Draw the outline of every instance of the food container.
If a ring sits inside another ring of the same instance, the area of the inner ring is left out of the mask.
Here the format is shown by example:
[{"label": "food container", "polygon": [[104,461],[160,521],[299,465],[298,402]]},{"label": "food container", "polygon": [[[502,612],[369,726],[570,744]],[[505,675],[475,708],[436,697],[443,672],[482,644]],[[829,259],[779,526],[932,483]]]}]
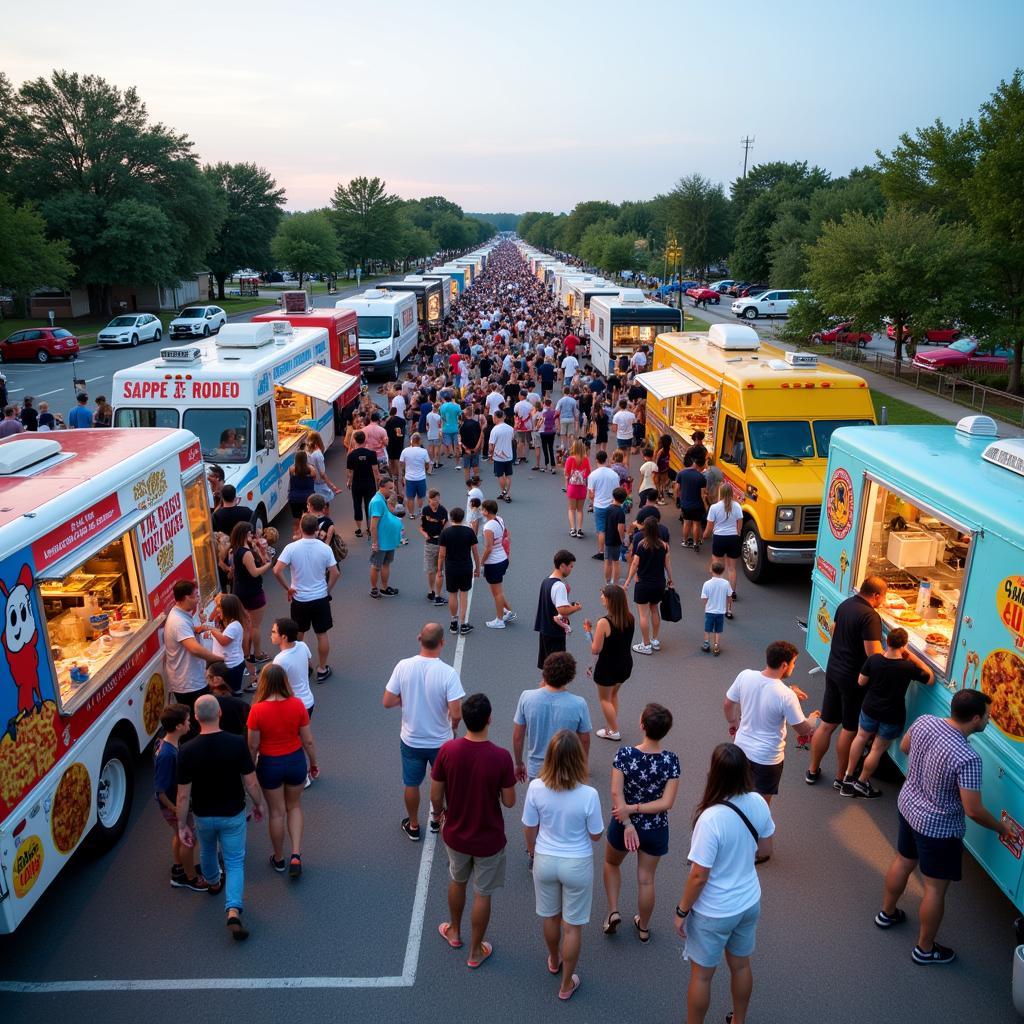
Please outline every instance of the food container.
[{"label": "food container", "polygon": [[94,636],[102,636],[108,632],[110,619],[108,613],[100,613],[89,616],[89,625]]},{"label": "food container", "polygon": [[109,633],[110,637],[118,639],[124,639],[132,634],[133,628],[126,620],[111,622],[109,629]]}]

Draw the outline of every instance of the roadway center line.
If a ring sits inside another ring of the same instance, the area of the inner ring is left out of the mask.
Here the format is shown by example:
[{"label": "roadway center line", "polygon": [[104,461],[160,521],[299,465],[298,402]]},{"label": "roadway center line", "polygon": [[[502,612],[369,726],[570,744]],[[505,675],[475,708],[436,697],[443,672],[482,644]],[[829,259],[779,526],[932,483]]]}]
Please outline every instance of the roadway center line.
[{"label": "roadway center line", "polygon": [[62,392],[65,388],[61,388],[38,394],[36,397],[44,397]]}]

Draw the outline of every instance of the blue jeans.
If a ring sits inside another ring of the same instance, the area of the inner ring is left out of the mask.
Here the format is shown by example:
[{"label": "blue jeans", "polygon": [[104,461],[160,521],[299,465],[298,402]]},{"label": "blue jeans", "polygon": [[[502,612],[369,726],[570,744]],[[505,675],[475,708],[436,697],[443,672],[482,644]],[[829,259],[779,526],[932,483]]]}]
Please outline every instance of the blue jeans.
[{"label": "blue jeans", "polygon": [[217,855],[218,839],[224,862],[226,875],[225,894],[225,910],[236,909],[241,912],[243,908],[244,868],[246,845],[246,816],[244,810],[237,815],[230,817],[196,817],[195,821],[200,850],[200,860],[203,876],[212,886],[219,883],[221,873]]}]

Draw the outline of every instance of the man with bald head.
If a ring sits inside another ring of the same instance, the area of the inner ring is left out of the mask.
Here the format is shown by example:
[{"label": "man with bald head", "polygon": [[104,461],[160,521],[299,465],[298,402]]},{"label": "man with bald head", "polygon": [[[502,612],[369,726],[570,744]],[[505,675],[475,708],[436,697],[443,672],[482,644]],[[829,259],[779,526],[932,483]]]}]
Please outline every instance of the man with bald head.
[{"label": "man with bald head", "polygon": [[[401,823],[402,830],[411,841],[419,841],[422,833],[418,823],[420,791],[428,766],[434,764],[441,746],[456,735],[461,717],[461,700],[465,695],[458,673],[440,658],[445,640],[443,627],[436,623],[426,623],[418,634],[419,654],[398,662],[385,689],[382,702],[385,708],[401,707],[401,735],[400,744],[406,816]],[[440,819],[431,815],[430,830],[436,833],[440,828]]]},{"label": "man with bald head", "polygon": [[[235,940],[245,940],[249,934],[242,922],[245,854],[246,850],[246,791],[253,800],[253,821],[260,822],[265,814],[265,804],[246,741],[243,737],[224,732],[220,728],[221,706],[213,695],[205,694],[196,700],[193,712],[199,727],[199,735],[181,747],[178,756],[177,781],[177,812],[181,842],[190,847],[199,839],[202,871],[211,895],[225,890],[226,924]],[[195,830],[188,825],[190,804],[195,820]],[[218,860],[218,843],[223,857],[224,878]]]}]

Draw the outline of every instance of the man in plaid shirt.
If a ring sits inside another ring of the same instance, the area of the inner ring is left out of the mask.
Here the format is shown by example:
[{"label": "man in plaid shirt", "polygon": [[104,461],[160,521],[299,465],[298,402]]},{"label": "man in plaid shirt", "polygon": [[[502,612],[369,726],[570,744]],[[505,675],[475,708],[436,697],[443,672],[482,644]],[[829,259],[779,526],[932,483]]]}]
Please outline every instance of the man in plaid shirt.
[{"label": "man in plaid shirt", "polygon": [[916,720],[902,739],[901,748],[909,759],[906,781],[898,797],[899,819],[897,854],[886,875],[883,908],[875,917],[876,926],[887,929],[906,920],[906,913],[896,906],[914,869],[919,864],[925,889],[920,911],[918,942],[911,954],[915,964],[948,964],[956,958],[955,951],[934,941],[943,917],[945,893],[951,881],[960,881],[965,817],[1001,835],[1011,833],[1010,825],[993,817],[981,802],[982,759],[968,742],[969,737],[984,730],[989,721],[991,698],[979,690],[960,690],[951,699],[949,719],[925,714]]}]

